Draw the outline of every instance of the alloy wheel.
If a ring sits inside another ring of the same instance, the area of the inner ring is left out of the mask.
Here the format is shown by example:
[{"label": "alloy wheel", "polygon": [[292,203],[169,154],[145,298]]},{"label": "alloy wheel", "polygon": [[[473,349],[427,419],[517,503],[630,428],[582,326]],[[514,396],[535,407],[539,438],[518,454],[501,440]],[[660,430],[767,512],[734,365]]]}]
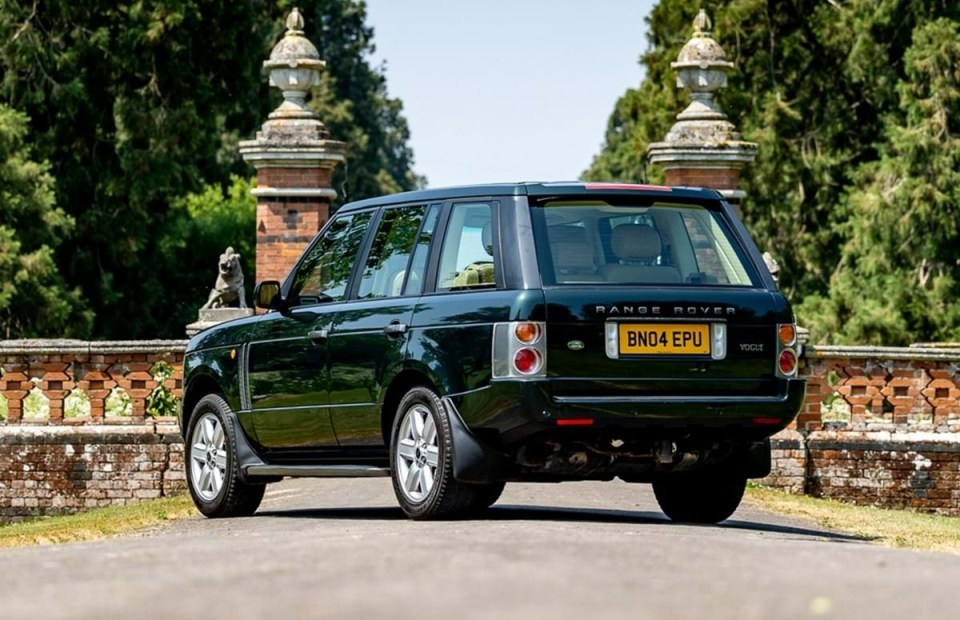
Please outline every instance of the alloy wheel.
[{"label": "alloy wheel", "polygon": [[437,428],[433,416],[428,408],[421,404],[415,404],[404,412],[398,437],[395,466],[399,472],[400,488],[406,498],[413,502],[420,502],[426,499],[434,485],[439,463],[439,448]]},{"label": "alloy wheel", "polygon": [[192,485],[199,497],[206,501],[211,501],[218,496],[223,486],[226,475],[227,458],[225,449],[226,443],[223,425],[216,415],[212,413],[204,413],[196,425],[190,448],[190,473]]}]

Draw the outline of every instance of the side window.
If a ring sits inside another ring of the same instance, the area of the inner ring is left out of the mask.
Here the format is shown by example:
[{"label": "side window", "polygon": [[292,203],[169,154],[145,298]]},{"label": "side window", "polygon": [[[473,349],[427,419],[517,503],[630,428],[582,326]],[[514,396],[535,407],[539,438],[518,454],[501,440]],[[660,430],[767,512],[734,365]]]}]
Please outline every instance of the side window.
[{"label": "side window", "polygon": [[684,213],[682,216],[684,225],[694,250],[697,266],[702,278],[709,282],[715,282],[721,284],[729,284],[730,280],[719,252],[716,241],[709,228],[697,213]]},{"label": "side window", "polygon": [[304,260],[300,265],[295,278],[292,293],[299,295],[299,304],[303,305],[343,300],[354,262],[360,251],[362,241],[371,217],[371,211],[337,217],[333,220],[322,238],[312,247]]},{"label": "side window", "polygon": [[492,208],[490,203],[460,203],[453,205],[440,257],[437,291],[443,291],[482,288],[494,288],[496,284],[496,273],[497,267],[494,262],[492,220]]},{"label": "side window", "polygon": [[423,290],[428,255],[440,211],[440,205],[431,205],[426,217],[415,248],[404,288],[403,295],[419,295]]},{"label": "side window", "polygon": [[364,299],[396,297],[402,294],[408,263],[426,207],[418,206],[385,209],[372,244],[359,287],[359,298]]}]

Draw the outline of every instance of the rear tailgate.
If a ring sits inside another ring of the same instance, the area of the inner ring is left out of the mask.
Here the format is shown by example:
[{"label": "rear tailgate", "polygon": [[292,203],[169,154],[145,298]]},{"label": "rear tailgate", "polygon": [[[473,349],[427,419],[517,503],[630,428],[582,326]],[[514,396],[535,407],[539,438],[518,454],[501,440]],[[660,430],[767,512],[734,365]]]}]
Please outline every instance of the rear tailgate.
[{"label": "rear tailgate", "polygon": [[654,396],[775,396],[782,387],[776,380],[776,325],[791,319],[782,297],[765,290],[675,289],[606,290],[598,287],[570,288],[545,289],[547,308],[548,375],[553,396],[603,397]]}]

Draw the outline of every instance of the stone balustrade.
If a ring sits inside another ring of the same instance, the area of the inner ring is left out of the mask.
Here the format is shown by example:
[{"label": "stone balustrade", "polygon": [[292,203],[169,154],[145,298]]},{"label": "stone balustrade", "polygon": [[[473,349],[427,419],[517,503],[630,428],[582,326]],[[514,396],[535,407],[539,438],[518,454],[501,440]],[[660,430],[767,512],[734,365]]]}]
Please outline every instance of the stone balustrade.
[{"label": "stone balustrade", "polygon": [[149,419],[173,416],[181,392],[183,352],[187,341],[149,341],[89,342],[70,340],[23,340],[19,341],[0,341],[0,424],[143,424]]},{"label": "stone balustrade", "polygon": [[30,341],[0,341],[0,523],[38,515],[69,513],[88,508],[122,504],[182,492],[185,488],[183,448],[174,416],[181,393],[184,341],[87,342],[68,340],[34,340]]},{"label": "stone balustrade", "polygon": [[[42,340],[0,342],[0,522],[40,514],[53,514],[165,495],[184,491],[184,450],[173,415],[181,394],[184,341],[94,342]],[[807,346],[801,371],[808,381],[806,402],[796,422],[773,439],[773,471],[764,483],[789,491],[861,503],[960,515],[960,348],[903,348]]]},{"label": "stone balustrade", "polygon": [[787,491],[870,505],[907,508],[960,516],[960,347],[902,347],[809,346],[806,351],[801,372],[808,380],[806,402],[794,425],[773,439],[773,472],[764,482]]}]

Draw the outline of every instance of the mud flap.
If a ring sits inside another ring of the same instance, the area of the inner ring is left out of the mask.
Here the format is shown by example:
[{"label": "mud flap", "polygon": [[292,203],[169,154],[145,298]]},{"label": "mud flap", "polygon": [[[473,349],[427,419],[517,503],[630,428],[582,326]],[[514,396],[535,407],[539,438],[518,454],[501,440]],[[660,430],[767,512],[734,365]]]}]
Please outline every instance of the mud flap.
[{"label": "mud flap", "polygon": [[762,478],[769,475],[772,467],[771,460],[771,443],[769,438],[761,441],[748,444],[742,454],[742,465],[744,474],[748,478]]},{"label": "mud flap", "polygon": [[458,482],[471,483],[491,483],[503,480],[508,468],[508,461],[505,455],[491,448],[476,438],[463,421],[454,404],[445,397],[442,401],[447,413],[451,431],[453,444],[453,471],[454,477]]},{"label": "mud flap", "polygon": [[[251,477],[247,475],[247,468],[254,465],[263,465],[265,464],[250,444],[243,430],[235,413],[231,411],[226,416],[233,428],[233,433],[236,446],[238,464],[241,479],[247,482],[251,480]],[[256,483],[274,481],[256,478]],[[282,478],[276,478],[277,481]]]}]

